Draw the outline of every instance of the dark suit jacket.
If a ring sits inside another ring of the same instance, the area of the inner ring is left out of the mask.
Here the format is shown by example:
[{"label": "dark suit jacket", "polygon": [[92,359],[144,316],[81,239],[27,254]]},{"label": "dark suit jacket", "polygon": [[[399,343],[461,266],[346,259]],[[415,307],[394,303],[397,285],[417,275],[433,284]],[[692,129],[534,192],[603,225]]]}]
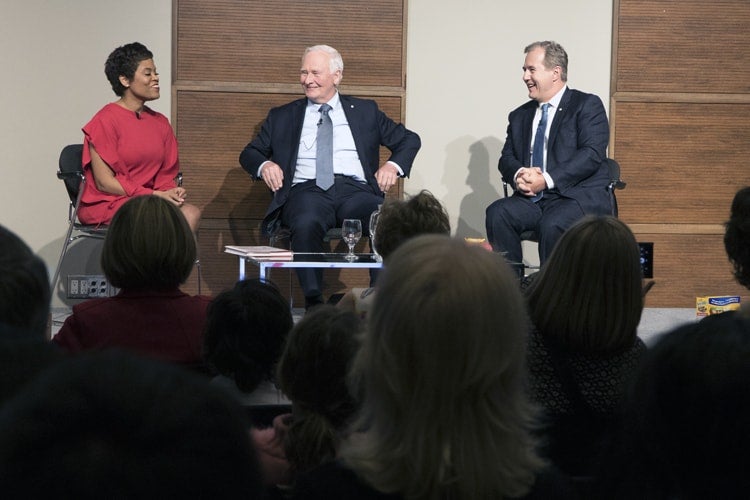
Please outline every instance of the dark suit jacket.
[{"label": "dark suit jacket", "polygon": [[[605,162],[609,136],[609,126],[604,107],[599,97],[571,89],[566,89],[556,112],[550,129],[547,147],[547,171],[554,181],[556,190],[563,196],[577,200],[586,214],[611,214],[610,198],[606,188],[609,182],[609,172]],[[518,169],[530,165],[532,133],[532,124],[538,104],[536,100],[531,100],[510,113],[506,139],[498,165],[504,181],[514,185],[513,178]]]},{"label": "dark suit jacket", "polygon": [[[414,159],[421,145],[419,135],[394,122],[379,109],[375,101],[346,96],[339,94],[347,118],[367,182],[375,194],[382,195],[374,175],[380,166],[379,157],[379,149],[382,144],[392,152],[389,160],[398,164],[408,177]],[[262,227],[268,232],[268,222],[273,219],[288,197],[295,170],[305,111],[308,101],[306,97],[281,106],[271,109],[257,137],[245,147],[240,156],[239,161],[243,168],[254,178],[260,165],[265,161],[270,159],[279,165],[284,173],[283,186],[275,193],[266,213],[266,221]]]}]

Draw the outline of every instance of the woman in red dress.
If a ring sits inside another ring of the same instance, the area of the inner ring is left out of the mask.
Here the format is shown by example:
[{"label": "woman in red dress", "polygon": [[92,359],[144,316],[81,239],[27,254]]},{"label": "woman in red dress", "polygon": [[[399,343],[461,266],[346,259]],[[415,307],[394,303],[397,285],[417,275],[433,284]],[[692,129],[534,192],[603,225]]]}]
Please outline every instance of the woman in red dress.
[{"label": "woman in red dress", "polygon": [[80,221],[89,224],[108,224],[119,207],[134,196],[152,194],[164,198],[180,208],[194,233],[198,227],[201,213],[197,206],[185,202],[186,190],[175,182],[179,172],[178,147],[173,130],[166,116],[149,108],[145,103],[160,98],[159,75],[154,64],[153,55],[144,45],[135,42],[117,48],[109,56],[105,64],[105,73],[119,99],[103,107],[84,127],[83,169],[87,180],[78,214]]}]

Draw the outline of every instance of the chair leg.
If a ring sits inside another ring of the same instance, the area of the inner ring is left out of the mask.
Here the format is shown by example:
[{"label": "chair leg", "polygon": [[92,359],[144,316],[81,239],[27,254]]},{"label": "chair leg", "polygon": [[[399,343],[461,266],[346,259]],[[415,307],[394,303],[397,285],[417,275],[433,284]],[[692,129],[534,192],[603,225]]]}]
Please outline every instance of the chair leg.
[{"label": "chair leg", "polygon": [[200,259],[196,259],[195,264],[195,265],[197,269],[197,295],[201,295],[202,272],[202,269]]},{"label": "chair leg", "polygon": [[56,284],[58,280],[61,271],[61,267],[71,241],[71,237],[74,226],[73,221],[69,225],[63,244],[63,245],[58,261],[53,278],[50,285],[51,293],[54,296]]}]

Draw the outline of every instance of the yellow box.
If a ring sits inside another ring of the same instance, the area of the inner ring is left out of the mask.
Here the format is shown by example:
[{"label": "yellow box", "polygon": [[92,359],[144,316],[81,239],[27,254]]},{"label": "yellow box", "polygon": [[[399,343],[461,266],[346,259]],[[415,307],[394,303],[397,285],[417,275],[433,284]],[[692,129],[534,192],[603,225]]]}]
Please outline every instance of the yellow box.
[{"label": "yellow box", "polygon": [[710,296],[708,297],[696,297],[696,315],[699,317],[722,313],[728,311],[740,309],[740,296]]}]

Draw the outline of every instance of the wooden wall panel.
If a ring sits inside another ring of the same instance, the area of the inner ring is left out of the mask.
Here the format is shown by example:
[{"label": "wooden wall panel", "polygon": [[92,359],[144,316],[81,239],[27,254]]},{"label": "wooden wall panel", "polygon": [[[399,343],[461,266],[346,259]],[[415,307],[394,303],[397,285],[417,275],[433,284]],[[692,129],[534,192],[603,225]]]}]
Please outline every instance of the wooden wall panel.
[{"label": "wooden wall panel", "polygon": [[620,217],[630,223],[703,224],[721,224],[727,219],[731,195],[739,188],[750,183],[750,168],[746,165],[750,154],[750,104],[739,105],[726,103],[706,104],[695,103],[625,102],[617,104],[614,148],[627,188],[617,194],[620,205]]},{"label": "wooden wall panel", "polygon": [[750,93],[750,67],[748,63],[746,35],[750,20],[749,0],[620,0],[615,23],[618,56],[616,70],[617,92],[732,93]]},{"label": "wooden wall panel", "polygon": [[743,303],[749,299],[748,290],[737,284],[732,277],[732,268],[726,256],[721,237],[714,235],[681,233],[683,234],[643,233],[636,232],[637,241],[649,241],[654,243],[654,286],[648,294],[646,300],[646,307],[695,307],[695,297],[710,295],[741,295]]},{"label": "wooden wall panel", "polygon": [[[750,21],[750,3],[746,0],[719,0],[711,3],[698,0],[615,0],[613,24],[612,90],[610,108],[611,136],[609,154],[619,161],[627,188],[617,193],[621,218],[631,226],[640,241],[654,241],[654,278],[657,283],[647,298],[647,305],[654,307],[694,307],[695,296],[707,294],[740,294],[748,292],[734,282],[723,246],[723,224],[728,218],[731,199],[740,187],[750,184],[750,171],[746,159],[750,154],[750,67],[745,49],[746,27]],[[724,83],[727,74],[733,83]]]},{"label": "wooden wall panel", "polygon": [[313,3],[306,0],[286,0],[282,2],[251,0],[178,0],[175,14],[178,18],[176,72],[181,80],[263,83],[296,82],[298,77],[302,52],[306,46],[324,43],[336,47],[342,54],[345,66],[344,82],[355,85],[404,86],[404,2],[400,0],[320,0]]}]

